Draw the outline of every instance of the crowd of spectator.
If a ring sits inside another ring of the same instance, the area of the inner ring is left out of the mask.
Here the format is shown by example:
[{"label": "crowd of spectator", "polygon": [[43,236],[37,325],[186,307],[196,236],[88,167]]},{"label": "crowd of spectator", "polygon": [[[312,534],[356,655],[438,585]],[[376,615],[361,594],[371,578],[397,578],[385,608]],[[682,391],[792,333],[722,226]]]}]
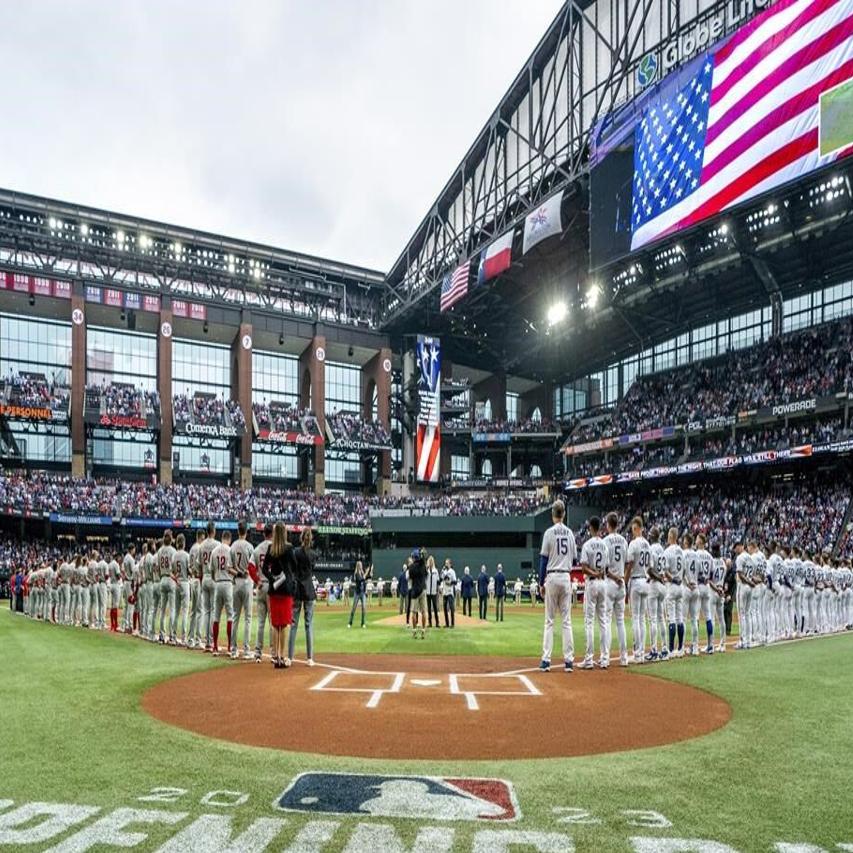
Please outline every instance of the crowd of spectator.
[{"label": "crowd of spectator", "polygon": [[55,411],[68,410],[70,395],[70,389],[55,383],[49,383],[45,377],[31,374],[22,374],[10,371],[4,382],[4,399],[10,404],[25,407],[48,407]]},{"label": "crowd of spectator", "polygon": [[176,422],[185,423],[191,422],[196,424],[210,426],[232,426],[238,429],[245,428],[245,420],[242,409],[238,402],[233,400],[226,400],[214,396],[197,394],[192,397],[183,394],[173,396],[173,416]]},{"label": "crowd of spectator", "polygon": [[373,445],[391,447],[391,437],[389,432],[382,423],[377,420],[365,420],[355,414],[346,412],[338,412],[327,417],[327,422],[336,441],[345,441],[362,442]]},{"label": "crowd of spectator", "polygon": [[718,542],[727,554],[739,539],[754,538],[764,544],[776,538],[780,543],[800,546],[811,554],[832,550],[839,538],[850,497],[849,487],[841,480],[826,483],[815,477],[786,486],[733,484],[726,486],[708,484],[688,494],[682,493],[648,497],[617,508],[626,525],[634,515],[639,514],[644,518],[647,531],[656,524],[665,538],[668,527],[675,527],[681,532],[704,533],[713,541]]},{"label": "crowd of spectator", "polygon": [[309,434],[319,434],[319,426],[316,416],[313,411],[288,404],[268,404],[264,401],[253,403],[253,412],[259,430],[267,430],[277,432],[305,432]]},{"label": "crowd of spectator", "polygon": [[160,399],[157,391],[148,391],[128,384],[120,383],[104,382],[100,384],[91,384],[86,386],[86,395],[88,400],[95,401],[101,407],[102,413],[112,417],[125,417],[144,418],[149,414],[159,419],[160,413]]},{"label": "crowd of spectator", "polygon": [[245,519],[250,521],[283,520],[292,524],[309,525],[368,526],[370,509],[380,508],[428,510],[450,516],[487,515],[525,515],[541,507],[542,500],[505,494],[489,495],[444,494],[421,498],[369,497],[354,493],[316,495],[305,491],[261,486],[245,490],[225,485],[173,483],[166,485],[148,482],[107,479],[83,480],[61,476],[34,473],[30,475],[11,474],[0,477],[0,508],[23,514],[58,512],[77,515],[94,515],[128,518],[140,517],[166,519]]},{"label": "crowd of spectator", "polygon": [[696,363],[659,374],[641,377],[634,382],[617,408],[606,419],[577,427],[571,435],[571,444],[579,443],[607,436],[615,436],[662,426],[731,415],[741,411],[853,390],[853,317],[775,338],[749,348],[730,352],[712,361]]},{"label": "crowd of spectator", "polygon": [[537,433],[560,433],[560,425],[555,421],[549,418],[527,418],[522,420],[508,420],[504,419],[482,420],[476,421],[473,428],[474,432],[524,434]]}]

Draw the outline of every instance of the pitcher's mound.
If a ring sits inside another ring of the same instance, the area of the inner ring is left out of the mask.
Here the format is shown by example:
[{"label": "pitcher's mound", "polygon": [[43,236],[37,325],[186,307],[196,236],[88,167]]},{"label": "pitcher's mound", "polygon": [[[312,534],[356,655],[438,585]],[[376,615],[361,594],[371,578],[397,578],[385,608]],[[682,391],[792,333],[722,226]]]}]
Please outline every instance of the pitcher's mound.
[{"label": "pitcher's mound", "polygon": [[[558,668],[546,675],[530,668],[531,661],[478,657],[429,657],[397,655],[338,655],[322,655],[322,662],[312,668],[300,663],[287,670],[274,670],[269,663],[230,665],[165,681],[146,691],[141,702],[146,711],[162,721],[208,736],[249,745],[320,754],[404,760],[482,760],[563,757],[651,747],[700,736],[725,725],[732,713],[725,700],[691,687],[645,674],[623,670],[565,673]],[[282,709],[259,724],[247,724],[246,702],[256,709]],[[661,709],[677,709],[677,713],[665,714]]]},{"label": "pitcher's mound", "polygon": [[[457,613],[455,619],[455,624],[457,628],[483,628],[495,623],[486,620],[482,620],[463,615]],[[393,626],[402,627],[406,625],[405,615],[396,615],[378,620],[371,624],[382,626]],[[438,630],[446,630],[443,627]],[[441,624],[443,626],[443,615]],[[429,628],[426,630],[435,630]]]}]

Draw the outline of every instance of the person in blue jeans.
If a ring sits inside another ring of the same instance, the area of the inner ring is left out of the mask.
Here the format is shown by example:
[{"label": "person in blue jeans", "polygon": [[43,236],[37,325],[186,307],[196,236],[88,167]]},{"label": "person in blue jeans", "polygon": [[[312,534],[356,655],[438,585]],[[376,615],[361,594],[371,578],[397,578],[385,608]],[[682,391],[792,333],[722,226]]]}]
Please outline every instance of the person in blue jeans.
[{"label": "person in blue jeans", "polygon": [[351,629],[357,606],[361,603],[361,627],[365,629],[366,591],[367,581],[372,575],[372,565],[365,570],[360,559],[356,564],[353,577],[353,583],[354,589],[353,602],[348,624]]},{"label": "person in blue jeans", "polygon": [[312,548],[313,540],[312,531],[306,527],[301,534],[300,546],[295,549],[294,554],[296,565],[295,577],[296,583],[296,593],[294,597],[293,617],[289,633],[287,667],[291,664],[294,654],[301,612],[304,612],[304,622],[306,638],[306,653],[308,666],[313,666],[313,614],[316,597],[316,592],[313,581],[315,558]]}]

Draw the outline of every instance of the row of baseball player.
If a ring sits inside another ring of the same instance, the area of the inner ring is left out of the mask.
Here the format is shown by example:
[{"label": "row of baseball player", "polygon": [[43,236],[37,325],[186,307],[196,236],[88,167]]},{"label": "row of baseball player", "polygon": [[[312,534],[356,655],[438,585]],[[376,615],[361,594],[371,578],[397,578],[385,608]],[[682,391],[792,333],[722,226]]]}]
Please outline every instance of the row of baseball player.
[{"label": "row of baseball player", "polygon": [[[206,531],[198,530],[195,543],[187,550],[183,532],[174,537],[167,529],[160,540],[144,542],[138,554],[134,543],[129,544],[120,564],[115,554],[110,559],[96,551],[29,572],[29,593],[25,610],[31,616],[67,625],[105,629],[108,614],[110,631],[137,635],[149,641],[200,649],[219,655],[219,628],[224,611],[227,631],[227,651],[233,659],[239,657],[238,640],[242,621],[242,658],[261,660],[268,613],[268,583],[261,573],[263,558],[270,546],[272,528],[269,524],[263,541],[254,547],[247,539],[246,523],[240,523],[236,540],[226,529],[217,541],[215,527],[211,521]],[[251,639],[253,598],[256,602],[257,634]],[[123,620],[119,626],[119,609]]]},{"label": "row of baseball player", "polygon": [[[699,618],[704,619],[706,635],[705,652],[725,651],[724,620],[724,579],[729,566],[716,542],[709,547],[708,537],[668,529],[665,542],[656,526],[646,537],[641,516],[632,519],[630,543],[620,533],[618,515],[610,513],[603,524],[597,516],[587,520],[588,536],[578,557],[574,533],[564,524],[565,506],[557,500],[552,507],[552,526],[544,534],[540,557],[539,579],[545,590],[545,622],[541,670],[550,670],[555,617],[561,614],[565,671],[573,671],[574,649],[571,627],[571,570],[577,563],[586,578],[583,604],[586,650],[580,668],[609,667],[612,625],[615,620],[621,666],[700,654]],[[773,541],[761,547],[755,541],[735,543],[734,555],[740,634],[738,649],[813,634],[853,629],[853,573],[848,561],[834,561],[826,555],[813,556]],[[630,605],[634,649],[628,654],[625,617]],[[599,658],[594,661],[596,623],[599,629]],[[691,628],[689,642],[685,645],[686,624]]]}]

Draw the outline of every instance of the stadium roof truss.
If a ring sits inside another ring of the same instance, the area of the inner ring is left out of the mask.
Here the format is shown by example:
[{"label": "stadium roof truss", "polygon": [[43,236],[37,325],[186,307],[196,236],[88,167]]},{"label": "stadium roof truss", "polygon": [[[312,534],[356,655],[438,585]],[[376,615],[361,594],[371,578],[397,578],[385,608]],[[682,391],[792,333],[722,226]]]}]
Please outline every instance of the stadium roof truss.
[{"label": "stadium roof truss", "polygon": [[700,23],[718,15],[727,4],[741,0],[599,0],[595,2],[567,1],[389,272],[381,315],[384,325],[393,325],[416,309],[433,308],[422,304],[425,297],[434,296],[445,273],[461,260],[472,257],[497,236],[519,222],[548,196],[577,182],[580,189],[586,178],[590,131],[601,116],[637,94],[636,70],[643,57]]},{"label": "stadium roof truss", "polygon": [[380,296],[386,286],[381,272],[244,241],[0,189],[0,266],[29,270],[37,274],[80,279],[107,286],[146,291],[182,299],[278,313],[309,321],[376,329]]}]

